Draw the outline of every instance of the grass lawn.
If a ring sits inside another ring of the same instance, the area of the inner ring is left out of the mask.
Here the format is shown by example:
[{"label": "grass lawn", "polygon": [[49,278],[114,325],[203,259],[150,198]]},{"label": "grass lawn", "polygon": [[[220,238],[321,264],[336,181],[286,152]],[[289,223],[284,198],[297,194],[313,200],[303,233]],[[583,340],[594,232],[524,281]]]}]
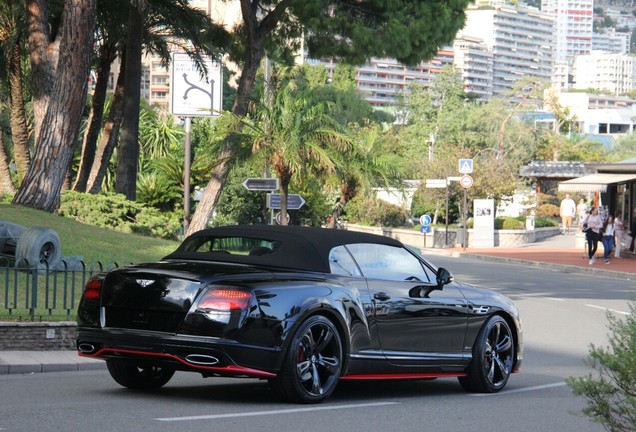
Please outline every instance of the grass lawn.
[{"label": "grass lawn", "polygon": [[[115,266],[159,260],[177,248],[178,242],[164,240],[110,230],[87,225],[53,214],[28,208],[6,204],[0,204],[0,220],[17,224],[28,228],[36,226],[50,228],[56,231],[60,238],[63,256],[81,257],[90,273],[98,271],[98,261],[105,269]],[[9,263],[0,258],[0,320],[72,320],[85,282],[90,275],[80,272],[67,275],[53,273],[47,278],[45,274],[34,272],[26,272],[4,267]],[[34,296],[38,304],[34,308]]]},{"label": "grass lawn", "polygon": [[56,231],[61,241],[62,254],[66,256],[81,256],[84,263],[98,262],[107,263],[116,262],[121,264],[126,263],[137,263],[157,260],[175,250],[179,243],[172,241],[152,238],[134,234],[105,229],[83,224],[70,219],[46,212],[9,204],[0,204],[0,221],[6,221],[26,227],[38,226],[50,228]]}]

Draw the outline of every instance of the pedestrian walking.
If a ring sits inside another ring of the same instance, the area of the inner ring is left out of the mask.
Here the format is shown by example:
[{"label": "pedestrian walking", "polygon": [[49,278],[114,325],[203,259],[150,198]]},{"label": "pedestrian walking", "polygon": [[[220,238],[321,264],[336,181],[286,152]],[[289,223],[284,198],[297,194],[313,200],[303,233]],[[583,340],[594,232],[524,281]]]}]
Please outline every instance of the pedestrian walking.
[{"label": "pedestrian walking", "polygon": [[576,212],[576,206],[575,201],[571,199],[570,194],[566,194],[565,198],[561,201],[560,210],[560,215],[562,219],[562,235],[570,232],[572,225],[572,221],[574,216]]},{"label": "pedestrian walking", "polygon": [[635,208],[632,214],[630,221],[629,227],[630,233],[629,231],[630,238],[631,236],[629,250],[634,253],[634,244],[636,237],[636,208]]},{"label": "pedestrian walking", "polygon": [[619,210],[614,218],[615,242],[615,248],[614,257],[620,259],[621,252],[623,245],[623,239],[625,231],[625,228],[622,216],[622,212]]},{"label": "pedestrian walking", "polygon": [[612,216],[608,216],[607,220],[603,227],[601,240],[604,248],[604,258],[605,264],[610,264],[610,255],[614,247],[615,237],[615,230],[614,219]]},{"label": "pedestrian walking", "polygon": [[602,218],[598,215],[599,211],[597,207],[594,207],[583,223],[583,229],[585,230],[588,250],[589,265],[593,265],[595,261],[595,257],[594,256],[598,247],[598,241],[600,240],[601,236],[600,232],[603,227],[603,223]]},{"label": "pedestrian walking", "polygon": [[586,201],[582,198],[581,198],[576,208],[577,216],[577,222],[580,228],[588,213],[588,207]]}]

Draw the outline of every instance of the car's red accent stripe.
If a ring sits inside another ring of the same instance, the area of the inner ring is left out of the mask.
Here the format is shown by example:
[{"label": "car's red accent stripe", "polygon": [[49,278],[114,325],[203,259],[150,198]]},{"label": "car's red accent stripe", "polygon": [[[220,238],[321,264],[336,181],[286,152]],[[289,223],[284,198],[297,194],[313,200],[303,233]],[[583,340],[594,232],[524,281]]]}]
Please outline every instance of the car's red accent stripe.
[{"label": "car's red accent stripe", "polygon": [[383,373],[375,374],[348,374],[340,377],[341,380],[380,380],[403,379],[428,379],[435,378],[458,377],[464,377],[468,374],[464,372],[439,372],[437,373],[391,373],[381,374]]},{"label": "car's red accent stripe", "polygon": [[92,354],[88,354],[78,351],[78,355],[83,357],[98,358],[104,359],[109,354],[124,354],[151,357],[167,358],[172,360],[176,360],[193,369],[197,369],[235,375],[245,375],[258,378],[271,378],[276,377],[276,374],[260,370],[234,365],[229,365],[221,367],[199,365],[193,364],[178,356],[170,354],[141,351],[125,349],[103,348]]}]

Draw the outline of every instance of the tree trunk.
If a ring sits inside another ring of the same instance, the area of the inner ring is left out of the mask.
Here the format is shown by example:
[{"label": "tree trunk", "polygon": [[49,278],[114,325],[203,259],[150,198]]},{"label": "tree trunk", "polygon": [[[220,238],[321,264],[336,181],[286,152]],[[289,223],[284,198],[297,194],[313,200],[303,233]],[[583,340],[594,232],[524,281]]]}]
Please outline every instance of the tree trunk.
[{"label": "tree trunk", "polygon": [[[49,98],[54,86],[55,69],[58,63],[59,51],[56,47],[56,42],[50,39],[50,28],[48,20],[48,0],[24,0],[27,17],[28,44],[30,56],[31,72],[31,83],[33,95],[34,129],[35,143],[39,143],[39,135],[42,123],[47,109]],[[68,11],[75,2],[66,0],[64,9]]]},{"label": "tree trunk", "polygon": [[[250,0],[241,0],[241,6],[243,18],[247,32],[247,49],[248,55],[242,71],[232,112],[239,117],[244,117],[248,110],[249,97],[254,85],[257,72],[264,55],[263,43],[265,35],[258,31],[258,24],[255,11],[251,10]],[[221,193],[229,171],[231,161],[235,154],[235,149],[228,149],[221,154],[219,158],[220,162],[215,168],[211,179],[205,188],[200,201],[197,206],[189,225],[186,236],[207,227],[212,214]],[[268,23],[275,26],[275,22]]]},{"label": "tree trunk", "polygon": [[18,186],[28,171],[31,162],[31,158],[29,148],[29,139],[26,113],[23,95],[23,85],[21,63],[20,45],[17,42],[11,49],[7,63],[7,67],[9,78],[10,100],[11,105],[10,114],[11,133],[12,137],[14,157],[16,165]]},{"label": "tree trunk", "polygon": [[144,18],[144,0],[140,0],[133,3],[129,8],[128,31],[126,45],[126,64],[125,69],[126,77],[124,81],[124,101],[123,116],[125,120],[122,126],[120,148],[117,165],[116,188],[117,192],[125,195],[126,199],[134,201],[136,197],[136,186],[139,157],[139,143],[138,139],[139,131],[140,82],[141,72],[141,64]]},{"label": "tree trunk", "polygon": [[5,150],[4,141],[4,132],[0,126],[0,194],[7,193],[13,195],[15,192],[15,188],[11,180],[10,170],[9,165],[9,159]]},{"label": "tree trunk", "polygon": [[72,189],[81,192],[86,192],[88,180],[91,170],[95,160],[97,143],[102,125],[109,78],[111,66],[116,57],[117,51],[115,44],[104,43],[101,48],[95,88],[92,99],[91,109],[88,121],[88,127],[83,140],[80,164],[76,179]]},{"label": "tree trunk", "polygon": [[[88,77],[90,69],[91,45],[94,29],[96,0],[66,0],[63,15],[62,33],[60,37],[60,57],[55,82],[42,124],[31,166],[23,182],[14,198],[13,203],[51,212],[58,209],[61,189],[73,152],[85,103]],[[37,0],[27,0],[27,4],[41,3]]]},{"label": "tree trunk", "polygon": [[124,90],[125,68],[125,58],[121,58],[119,74],[114,93],[108,118],[103,127],[99,146],[98,146],[88,180],[86,190],[92,194],[96,194],[100,192],[105,175],[118,140],[123,114]]}]

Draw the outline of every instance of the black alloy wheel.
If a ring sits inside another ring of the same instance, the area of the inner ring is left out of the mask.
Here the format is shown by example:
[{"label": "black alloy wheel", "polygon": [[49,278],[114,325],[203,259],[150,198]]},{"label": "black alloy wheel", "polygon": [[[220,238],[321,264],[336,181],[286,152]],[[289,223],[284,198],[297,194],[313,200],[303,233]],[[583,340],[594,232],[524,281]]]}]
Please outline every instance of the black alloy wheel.
[{"label": "black alloy wheel", "polygon": [[270,381],[276,391],[287,401],[298,403],[318,403],[329,397],[335,389],[340,376],[343,356],[341,339],[337,330],[331,321],[322,316],[312,316],[301,324],[293,338],[284,360],[282,368],[278,376]]},{"label": "black alloy wheel", "polygon": [[476,339],[473,348],[473,358],[468,370],[468,376],[459,378],[460,383],[464,389],[474,392],[491,393],[497,392],[504,388],[512,372],[515,352],[515,343],[514,336],[508,324],[504,318],[496,315],[491,317],[483,326]]},{"label": "black alloy wheel", "polygon": [[153,390],[161,388],[171,379],[175,372],[175,370],[168,368],[152,366],[139,366],[120,360],[106,360],[108,370],[112,378],[119,384],[124,387],[137,390]]}]

